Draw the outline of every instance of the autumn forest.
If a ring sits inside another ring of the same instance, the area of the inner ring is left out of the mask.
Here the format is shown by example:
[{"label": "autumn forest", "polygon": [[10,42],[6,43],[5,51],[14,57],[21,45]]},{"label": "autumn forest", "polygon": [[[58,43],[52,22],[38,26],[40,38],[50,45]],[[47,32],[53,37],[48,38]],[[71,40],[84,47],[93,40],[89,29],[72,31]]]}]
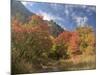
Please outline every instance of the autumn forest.
[{"label": "autumn forest", "polygon": [[11,53],[12,51],[11,56],[12,56],[11,60],[12,67],[11,65],[12,74],[36,73],[43,72],[48,72],[63,71],[82,70],[91,69],[95,69],[96,67],[96,36],[95,31],[91,25],[77,26],[74,30],[66,30],[64,29],[58,24],[53,20],[47,21],[49,20],[44,20],[42,15],[38,15],[34,14],[33,15],[28,17],[27,19],[28,20],[24,22],[18,19],[21,18],[21,14],[20,16],[17,15],[12,18],[11,27]]}]

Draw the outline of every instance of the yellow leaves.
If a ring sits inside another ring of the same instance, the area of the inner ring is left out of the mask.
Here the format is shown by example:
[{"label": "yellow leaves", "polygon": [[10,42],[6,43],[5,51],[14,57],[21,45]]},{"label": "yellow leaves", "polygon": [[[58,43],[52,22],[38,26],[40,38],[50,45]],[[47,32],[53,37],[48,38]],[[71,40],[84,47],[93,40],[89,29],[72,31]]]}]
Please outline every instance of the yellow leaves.
[{"label": "yellow leaves", "polygon": [[88,34],[88,36],[86,40],[90,45],[93,45],[95,42],[95,35],[93,33],[89,33],[91,34]]},{"label": "yellow leaves", "polygon": [[[24,58],[31,62],[35,62],[33,61],[36,60],[40,58],[44,61],[44,58],[48,59],[50,54],[50,57],[55,60],[64,59],[70,58],[69,57],[70,55],[73,60],[72,61],[76,63],[80,62],[80,57],[78,57],[80,51],[81,53],[82,51],[81,55],[89,55],[94,53],[95,47],[95,33],[94,33],[92,28],[90,27],[81,27],[76,30],[72,32],[73,31],[64,31],[57,36],[59,37],[53,37],[53,35],[51,35],[49,31],[50,31],[47,23],[39,16],[33,15],[27,23],[23,24],[19,22],[16,20],[13,21],[12,26],[12,42],[13,46],[12,49],[13,53],[12,55],[16,57],[16,55],[20,55],[17,57],[20,59]],[[15,60],[15,59],[16,58],[12,59]],[[84,59],[83,57],[82,59]]]},{"label": "yellow leaves", "polygon": [[80,50],[87,55],[88,54],[94,53],[93,52],[94,49],[95,51],[95,42],[96,44],[95,38],[96,40],[95,32],[94,32],[92,27],[88,26],[84,27],[86,26],[82,27],[79,27],[77,30],[78,33],[79,31],[80,39]]},{"label": "yellow leaves", "polygon": [[95,47],[91,46],[88,46],[85,51],[85,54],[87,55],[96,54],[94,53]]}]

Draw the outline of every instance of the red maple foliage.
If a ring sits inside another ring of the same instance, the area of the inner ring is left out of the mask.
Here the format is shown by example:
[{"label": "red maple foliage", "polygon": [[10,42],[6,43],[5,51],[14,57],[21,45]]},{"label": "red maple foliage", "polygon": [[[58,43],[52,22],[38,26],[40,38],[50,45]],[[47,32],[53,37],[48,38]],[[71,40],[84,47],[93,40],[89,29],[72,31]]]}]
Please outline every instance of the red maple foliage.
[{"label": "red maple foliage", "polygon": [[71,35],[69,43],[69,48],[71,51],[72,52],[77,52],[79,49],[79,34],[76,32],[71,32]]},{"label": "red maple foliage", "polygon": [[66,31],[62,32],[55,40],[55,43],[58,44],[64,44],[68,43],[71,35],[70,32]]}]

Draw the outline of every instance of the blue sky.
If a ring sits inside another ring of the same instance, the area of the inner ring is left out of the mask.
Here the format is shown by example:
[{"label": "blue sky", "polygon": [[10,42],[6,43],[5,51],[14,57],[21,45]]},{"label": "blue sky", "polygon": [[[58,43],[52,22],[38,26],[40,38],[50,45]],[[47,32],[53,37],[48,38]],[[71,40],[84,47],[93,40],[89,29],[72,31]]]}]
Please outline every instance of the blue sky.
[{"label": "blue sky", "polygon": [[44,20],[53,20],[57,23],[63,28],[67,30],[72,30],[76,28],[76,27],[81,25],[82,26],[88,25],[87,24],[92,26],[94,29],[95,31],[96,25],[96,8],[95,6],[81,5],[66,4],[50,3],[44,3],[40,2],[42,3],[36,2],[22,2],[22,5],[23,3],[25,7],[30,11],[39,15],[42,15]]}]

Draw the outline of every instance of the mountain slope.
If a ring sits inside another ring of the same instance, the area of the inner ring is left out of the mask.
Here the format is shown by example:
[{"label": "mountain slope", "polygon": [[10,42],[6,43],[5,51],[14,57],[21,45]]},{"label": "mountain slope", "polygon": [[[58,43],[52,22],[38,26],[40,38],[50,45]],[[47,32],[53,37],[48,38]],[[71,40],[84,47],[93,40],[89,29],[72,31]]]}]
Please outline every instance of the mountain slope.
[{"label": "mountain slope", "polygon": [[[11,3],[12,1],[11,6],[11,17],[13,20],[13,16],[14,17],[18,18],[16,19],[22,22],[28,22],[28,20],[29,16],[36,15],[34,16],[39,16],[35,14],[30,12],[29,9],[28,11],[26,7],[25,9],[25,7],[20,1],[12,0]],[[50,32],[52,36],[57,37],[60,33],[64,31],[64,29],[60,27],[57,23],[52,20],[50,21],[44,20],[44,22],[46,22],[50,28],[49,31]]]},{"label": "mountain slope", "polygon": [[59,25],[55,22],[52,20],[50,21],[48,21],[48,25],[50,28],[50,32],[52,36],[56,37],[65,30],[59,26],[61,25]]},{"label": "mountain slope", "polygon": [[25,7],[20,1],[12,0],[11,1],[11,18],[16,17],[17,17],[18,20],[24,22],[26,21],[28,17],[32,15],[34,13],[29,12]]}]

